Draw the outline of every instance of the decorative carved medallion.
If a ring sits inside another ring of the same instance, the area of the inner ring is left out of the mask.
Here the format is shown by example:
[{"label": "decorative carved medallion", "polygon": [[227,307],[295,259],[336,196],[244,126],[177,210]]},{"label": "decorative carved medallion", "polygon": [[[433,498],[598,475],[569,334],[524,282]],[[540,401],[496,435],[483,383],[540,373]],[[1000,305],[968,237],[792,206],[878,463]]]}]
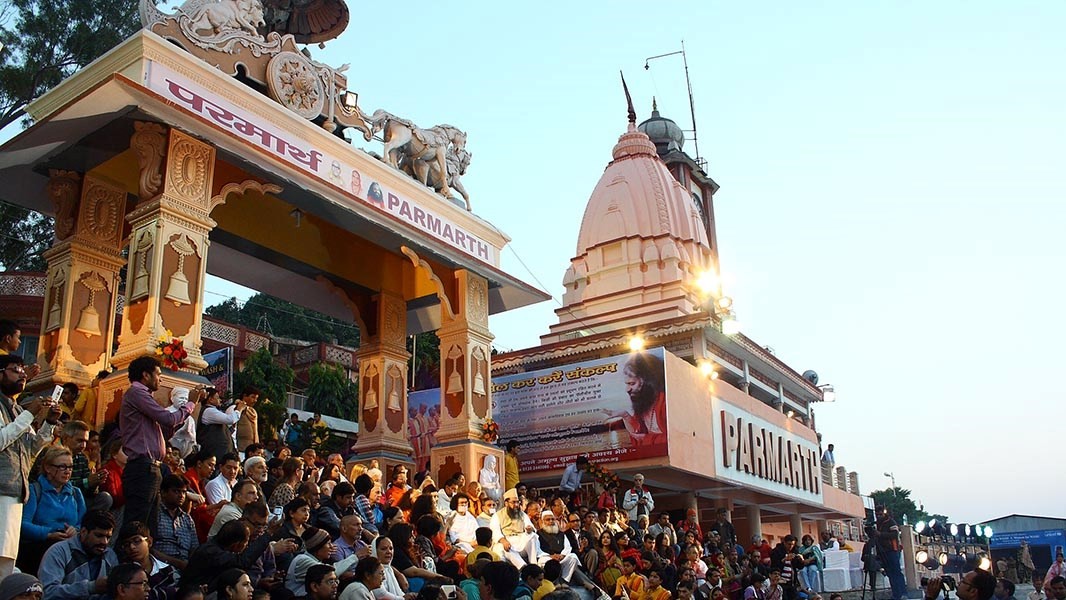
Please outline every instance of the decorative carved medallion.
[{"label": "decorative carved medallion", "polygon": [[470,313],[469,316],[470,320],[480,324],[487,324],[488,312],[487,285],[484,280],[475,276],[468,277],[468,305]]},{"label": "decorative carved medallion", "polygon": [[272,97],[288,109],[306,119],[312,119],[321,114],[326,100],[326,91],[319,73],[312,62],[300,53],[288,51],[283,51],[272,58],[267,68],[268,87]]},{"label": "decorative carved medallion", "polygon": [[163,177],[161,168],[166,148],[166,128],[158,123],[138,121],[134,123],[135,132],[131,139],[131,147],[137,155],[140,170],[139,189],[138,195],[140,199],[148,199],[158,194],[163,181]]},{"label": "decorative carved medallion", "polygon": [[77,222],[77,230],[79,234],[109,249],[118,244],[122,231],[122,218],[124,213],[126,194],[123,189],[90,176],[85,179],[79,209],[79,216]]},{"label": "decorative carved medallion", "polygon": [[380,334],[383,342],[395,345],[403,345],[406,333],[405,320],[405,304],[401,299],[383,295],[380,298],[381,305],[380,310],[383,310],[383,329]]},{"label": "decorative carved medallion", "polygon": [[208,171],[211,159],[211,150],[207,145],[191,139],[181,139],[172,144],[168,168],[168,176],[170,188],[177,194],[188,200],[198,203],[206,198],[208,191]]}]

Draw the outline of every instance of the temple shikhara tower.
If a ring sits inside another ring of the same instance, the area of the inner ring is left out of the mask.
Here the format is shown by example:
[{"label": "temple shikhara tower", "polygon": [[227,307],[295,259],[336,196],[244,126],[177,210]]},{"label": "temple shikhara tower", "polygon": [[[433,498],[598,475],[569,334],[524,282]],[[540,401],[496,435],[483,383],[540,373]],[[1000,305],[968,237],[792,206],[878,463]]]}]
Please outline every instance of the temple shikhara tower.
[{"label": "temple shikhara tower", "polygon": [[679,518],[692,509],[704,523],[725,508],[741,536],[799,534],[831,529],[843,536],[860,535],[854,520],[864,515],[856,476],[820,465],[819,435],[814,431],[812,406],[825,398],[811,375],[801,375],[738,331],[732,300],[721,287],[713,198],[719,187],[706,171],[705,162],[684,152],[685,136],[678,125],[653,108],[652,117],[638,125],[631,104],[628,125],[611,150],[608,164],[588,199],[571,263],[562,275],[561,306],[540,345],[494,357],[494,398],[503,435],[520,442],[521,479],[535,485],[554,485],[563,467],[582,454],[602,469],[587,478],[602,484],[614,475],[625,480],[640,472],[655,495],[655,513],[666,509]]}]

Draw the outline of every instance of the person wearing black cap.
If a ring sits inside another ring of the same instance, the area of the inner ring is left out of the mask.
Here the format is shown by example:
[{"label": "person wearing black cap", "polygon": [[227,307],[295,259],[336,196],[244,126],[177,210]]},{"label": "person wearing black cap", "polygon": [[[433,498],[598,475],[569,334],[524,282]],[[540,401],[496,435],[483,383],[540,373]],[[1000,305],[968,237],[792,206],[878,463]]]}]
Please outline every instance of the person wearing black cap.
[{"label": "person wearing black cap", "polygon": [[35,456],[39,450],[51,441],[53,425],[61,413],[60,409],[39,398],[29,400],[23,410],[14,399],[24,391],[27,377],[22,358],[16,355],[5,354],[0,356],[0,514],[4,515],[4,521],[0,523],[0,579],[13,573],[15,560],[18,554],[23,507],[29,496],[28,475]]},{"label": "person wearing black cap", "polygon": [[43,593],[43,587],[41,583],[37,578],[30,574],[22,573],[15,573],[0,580],[0,600],[41,600]]},{"label": "person wearing black cap", "polygon": [[[296,596],[306,595],[306,575],[310,567],[319,564],[326,564],[336,549],[329,535],[325,530],[311,527],[306,530],[302,537],[304,544],[304,551],[294,557],[289,567],[285,585],[286,589]],[[339,572],[343,572],[358,559],[353,555],[344,561],[336,565]]]}]

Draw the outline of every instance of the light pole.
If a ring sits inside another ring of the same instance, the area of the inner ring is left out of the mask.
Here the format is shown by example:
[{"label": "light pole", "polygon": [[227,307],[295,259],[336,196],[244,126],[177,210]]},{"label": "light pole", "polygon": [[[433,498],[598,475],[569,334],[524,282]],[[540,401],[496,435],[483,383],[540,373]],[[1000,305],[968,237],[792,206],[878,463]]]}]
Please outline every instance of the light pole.
[{"label": "light pole", "polygon": [[894,476],[894,474],[889,472],[885,472],[883,476],[890,478],[893,492],[893,496],[898,498],[898,495],[896,491],[896,486]]}]

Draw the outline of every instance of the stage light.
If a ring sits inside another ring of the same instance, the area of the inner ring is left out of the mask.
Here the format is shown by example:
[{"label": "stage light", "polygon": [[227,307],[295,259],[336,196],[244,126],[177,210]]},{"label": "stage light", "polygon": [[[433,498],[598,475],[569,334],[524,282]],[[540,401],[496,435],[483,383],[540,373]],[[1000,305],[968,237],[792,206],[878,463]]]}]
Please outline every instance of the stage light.
[{"label": "stage light", "polygon": [[937,522],[937,521],[934,517],[932,520],[931,518],[928,524],[928,525],[930,529],[936,526]]},{"label": "stage light", "polygon": [[917,564],[924,564],[929,558],[928,552],[924,550],[918,550],[915,555],[915,560]]},{"label": "stage light", "polygon": [[937,559],[940,565],[943,566],[947,564],[949,557],[947,553],[943,551],[938,554]]},{"label": "stage light", "polygon": [[795,416],[795,411],[793,410],[789,410],[787,413],[787,417],[791,419],[792,418]]},{"label": "stage light", "polygon": [[954,537],[958,536],[959,530],[959,528],[957,524],[950,524],[949,528],[950,534],[950,535]]},{"label": "stage light", "polygon": [[967,537],[971,536],[972,528],[971,530],[971,525],[965,523],[964,528],[964,533]]},{"label": "stage light", "polygon": [[918,521],[915,526],[915,532],[919,534],[921,534],[925,531],[926,527],[926,523],[923,521]]},{"label": "stage light", "polygon": [[629,349],[634,352],[639,352],[643,350],[645,346],[645,341],[643,337],[639,335],[634,335],[629,339],[628,344]]},{"label": "stage light", "polygon": [[986,525],[985,527],[984,525],[984,536],[989,539],[993,537],[993,531],[991,527]]},{"label": "stage light", "polygon": [[990,571],[991,567],[991,561],[989,557],[982,554],[979,559],[977,567],[982,570]]}]

